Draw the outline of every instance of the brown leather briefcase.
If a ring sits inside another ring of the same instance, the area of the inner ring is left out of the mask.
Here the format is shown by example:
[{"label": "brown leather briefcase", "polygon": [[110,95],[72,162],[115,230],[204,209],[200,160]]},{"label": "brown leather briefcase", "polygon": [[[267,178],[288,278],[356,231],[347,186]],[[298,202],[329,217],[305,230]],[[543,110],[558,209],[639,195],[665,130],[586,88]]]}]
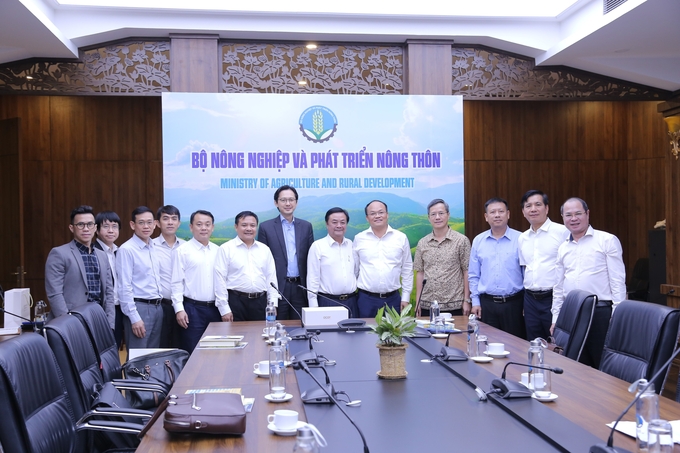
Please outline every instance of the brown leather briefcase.
[{"label": "brown leather briefcase", "polygon": [[164,418],[164,428],[169,432],[191,433],[224,434],[240,435],[246,431],[246,413],[242,401],[241,395],[230,393],[203,393],[197,394],[182,395],[177,397],[170,396]]}]

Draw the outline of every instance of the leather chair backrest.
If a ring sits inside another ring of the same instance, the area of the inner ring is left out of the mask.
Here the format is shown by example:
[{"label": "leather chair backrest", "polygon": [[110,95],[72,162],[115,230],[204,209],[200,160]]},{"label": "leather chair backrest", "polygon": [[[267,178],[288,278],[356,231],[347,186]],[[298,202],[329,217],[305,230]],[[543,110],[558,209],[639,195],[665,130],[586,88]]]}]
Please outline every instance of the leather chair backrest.
[{"label": "leather chair backrest", "polygon": [[104,382],[122,378],[122,371],[118,349],[114,336],[102,307],[97,304],[88,303],[72,309],[70,313],[74,315],[83,323],[93,345],[101,366],[102,375]]},{"label": "leather chair backrest", "polygon": [[85,329],[82,324],[75,316],[65,315],[53,319],[45,325],[45,337],[54,354],[65,381],[66,386],[74,408],[74,412],[77,420],[90,409],[92,390],[96,384],[103,383],[96,354]]},{"label": "leather chair backrest", "polygon": [[5,452],[20,453],[51,453],[75,451],[75,418],[62,376],[53,354],[44,338],[34,333],[26,333],[16,338],[0,343],[0,442]]},{"label": "leather chair backrest", "polygon": [[553,335],[555,343],[563,348],[565,356],[578,361],[579,359],[589,331],[593,315],[597,297],[585,291],[579,290],[573,290],[566,297],[561,308],[555,327]]},{"label": "leather chair backrest", "polygon": [[[677,343],[680,326],[680,310],[647,302],[625,300],[620,303],[614,311],[603,351],[600,370],[621,379],[631,382],[641,378],[649,379],[662,367],[672,354]],[[661,392],[668,370],[665,371],[654,382],[656,393]]]}]

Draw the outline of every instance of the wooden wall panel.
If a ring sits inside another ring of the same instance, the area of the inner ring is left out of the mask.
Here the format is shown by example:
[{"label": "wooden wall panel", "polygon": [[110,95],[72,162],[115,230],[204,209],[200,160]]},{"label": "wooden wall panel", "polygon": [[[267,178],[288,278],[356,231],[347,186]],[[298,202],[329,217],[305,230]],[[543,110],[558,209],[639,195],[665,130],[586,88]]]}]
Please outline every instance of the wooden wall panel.
[{"label": "wooden wall panel", "polygon": [[452,42],[408,40],[405,58],[405,93],[417,95],[451,95],[451,46]]},{"label": "wooden wall panel", "polygon": [[562,223],[558,208],[569,197],[578,196],[586,200],[591,210],[591,224],[596,228],[616,234],[622,242],[624,257],[629,273],[638,258],[647,256],[647,232],[657,220],[664,218],[664,163],[658,149],[664,148],[664,124],[654,102],[583,102],[465,101],[464,117],[466,216],[466,233],[471,238],[489,228],[483,218],[483,204],[489,197],[499,196],[508,200],[511,212],[510,226],[521,231],[528,229],[528,224],[521,214],[519,202],[523,193],[530,189],[538,189],[547,192],[551,201],[550,219]]},{"label": "wooden wall panel", "polygon": [[218,37],[214,35],[198,36],[181,36],[171,37],[170,75],[172,91],[179,92],[205,92],[214,93],[219,92],[220,56],[218,50]]}]

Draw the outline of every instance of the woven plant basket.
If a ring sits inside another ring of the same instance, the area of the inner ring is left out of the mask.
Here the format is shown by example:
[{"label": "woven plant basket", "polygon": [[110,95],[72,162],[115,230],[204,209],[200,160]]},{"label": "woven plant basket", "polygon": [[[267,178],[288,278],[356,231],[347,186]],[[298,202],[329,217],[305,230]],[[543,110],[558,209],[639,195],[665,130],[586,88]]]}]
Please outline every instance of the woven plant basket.
[{"label": "woven plant basket", "polygon": [[381,370],[377,372],[378,376],[383,379],[405,379],[408,373],[405,369],[405,353],[408,345],[405,343],[399,346],[388,346],[376,345],[379,350]]}]

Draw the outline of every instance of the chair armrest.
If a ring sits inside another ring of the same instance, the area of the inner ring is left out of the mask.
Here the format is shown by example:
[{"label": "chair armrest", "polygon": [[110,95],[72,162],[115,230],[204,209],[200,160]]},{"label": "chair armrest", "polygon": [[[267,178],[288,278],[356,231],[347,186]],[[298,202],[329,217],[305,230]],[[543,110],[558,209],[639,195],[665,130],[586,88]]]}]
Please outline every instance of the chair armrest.
[{"label": "chair armrest", "polygon": [[142,430],[142,425],[132,423],[111,421],[93,420],[82,424],[78,423],[76,426],[76,431],[88,430],[92,430],[124,433],[137,434]]}]

